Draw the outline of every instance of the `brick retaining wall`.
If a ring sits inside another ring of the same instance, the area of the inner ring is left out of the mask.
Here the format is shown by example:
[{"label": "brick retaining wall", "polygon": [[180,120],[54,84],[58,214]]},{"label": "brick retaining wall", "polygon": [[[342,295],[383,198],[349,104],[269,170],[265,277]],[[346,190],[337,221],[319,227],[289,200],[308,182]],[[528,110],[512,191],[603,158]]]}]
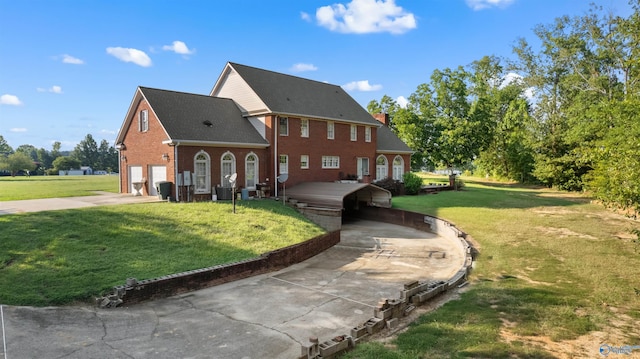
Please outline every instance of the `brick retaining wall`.
[{"label": "brick retaining wall", "polygon": [[266,253],[257,258],[169,275],[152,279],[139,281],[130,277],[125,285],[114,287],[113,293],[97,300],[98,305],[105,308],[115,307],[124,304],[133,304],[148,300],[167,297],[187,292],[201,289],[249,277],[282,269],[310,258],[339,243],[340,239],[340,231],[334,231],[294,245]]}]

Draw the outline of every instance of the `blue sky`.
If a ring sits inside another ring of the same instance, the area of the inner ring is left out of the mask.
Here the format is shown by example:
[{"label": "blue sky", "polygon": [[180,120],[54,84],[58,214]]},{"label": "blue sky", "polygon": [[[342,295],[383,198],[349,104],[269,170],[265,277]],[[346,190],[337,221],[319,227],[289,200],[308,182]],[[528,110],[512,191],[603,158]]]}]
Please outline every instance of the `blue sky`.
[{"label": "blue sky", "polygon": [[[372,99],[378,100],[385,94],[397,99],[406,98],[422,83],[428,82],[433,70],[466,65],[486,55],[513,58],[511,49],[517,39],[523,37],[535,44],[534,27],[539,24],[548,24],[561,15],[583,15],[589,8],[590,0],[308,0],[157,1],[0,0],[0,133],[13,149],[25,143],[51,150],[52,142],[61,141],[63,150],[72,150],[89,132],[98,143],[103,139],[113,143],[137,87],[142,86],[203,94],[208,94],[228,61],[341,85],[364,107]],[[626,0],[594,0],[608,10],[623,16],[631,12]]]}]

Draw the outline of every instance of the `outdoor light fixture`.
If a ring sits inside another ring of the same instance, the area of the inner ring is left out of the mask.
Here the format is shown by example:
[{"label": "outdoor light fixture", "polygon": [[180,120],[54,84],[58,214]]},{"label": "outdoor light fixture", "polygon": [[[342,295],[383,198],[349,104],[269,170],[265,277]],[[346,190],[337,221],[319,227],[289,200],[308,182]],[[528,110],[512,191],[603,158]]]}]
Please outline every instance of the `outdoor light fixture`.
[{"label": "outdoor light fixture", "polygon": [[163,160],[168,161],[169,159],[169,155],[167,153],[163,153],[162,158]]},{"label": "outdoor light fixture", "polygon": [[126,161],[127,159],[125,155],[121,155],[120,159],[122,160],[120,161]]}]

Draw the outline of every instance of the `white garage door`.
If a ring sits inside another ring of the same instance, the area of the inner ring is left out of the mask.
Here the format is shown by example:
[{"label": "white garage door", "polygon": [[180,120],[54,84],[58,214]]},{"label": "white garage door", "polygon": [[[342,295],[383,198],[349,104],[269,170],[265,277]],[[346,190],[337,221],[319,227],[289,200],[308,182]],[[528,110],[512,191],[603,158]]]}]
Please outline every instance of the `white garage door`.
[{"label": "white garage door", "polygon": [[166,181],[167,177],[166,172],[166,166],[150,166],[150,179],[148,184],[149,188],[148,194],[152,196],[156,196],[157,194],[156,182],[162,181]]},{"label": "white garage door", "polygon": [[129,166],[129,193],[135,193],[136,191],[133,185],[134,182],[138,182],[142,181],[143,176],[142,175],[142,166]]}]

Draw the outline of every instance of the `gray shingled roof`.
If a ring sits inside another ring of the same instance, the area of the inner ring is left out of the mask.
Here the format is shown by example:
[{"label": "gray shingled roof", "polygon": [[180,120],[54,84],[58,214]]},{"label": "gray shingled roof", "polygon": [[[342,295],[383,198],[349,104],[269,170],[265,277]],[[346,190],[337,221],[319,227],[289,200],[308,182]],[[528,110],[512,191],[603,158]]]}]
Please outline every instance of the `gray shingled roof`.
[{"label": "gray shingled roof", "polygon": [[387,126],[383,126],[377,129],[377,151],[394,152],[412,152],[411,148],[408,147],[403,141],[398,138],[396,134],[391,131]]},{"label": "gray shingled roof", "polygon": [[[143,87],[139,87],[165,129],[171,140],[180,140],[263,145],[268,146],[268,142],[264,139],[242,114],[233,100],[202,95]],[[209,121],[210,125],[203,123]]]},{"label": "gray shingled roof", "polygon": [[279,73],[230,62],[231,67],[236,71],[262,100],[273,113],[287,115],[297,115],[317,118],[338,120],[375,125],[380,124],[359,104],[339,86]]}]

